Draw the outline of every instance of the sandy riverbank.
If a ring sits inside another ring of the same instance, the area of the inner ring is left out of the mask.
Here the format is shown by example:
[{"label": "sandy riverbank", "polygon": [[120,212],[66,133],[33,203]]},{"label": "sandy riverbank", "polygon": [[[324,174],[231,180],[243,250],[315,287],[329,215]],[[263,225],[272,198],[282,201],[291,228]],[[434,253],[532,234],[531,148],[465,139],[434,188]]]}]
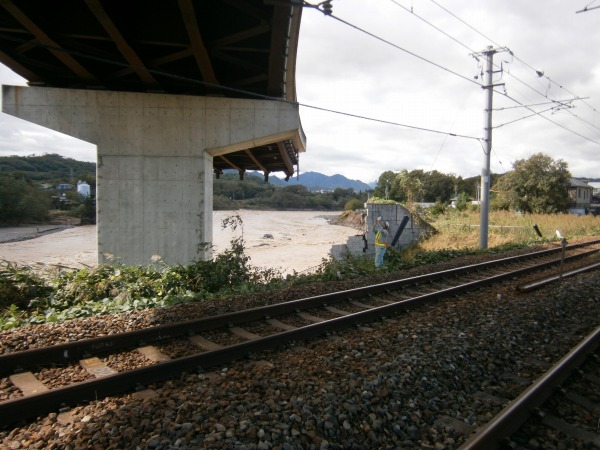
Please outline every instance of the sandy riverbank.
[{"label": "sandy riverbank", "polygon": [[[219,252],[230,246],[230,241],[243,235],[247,255],[251,258],[251,265],[282,270],[283,274],[308,270],[320,264],[323,258],[327,258],[332,245],[345,243],[347,238],[358,233],[355,229],[344,226],[329,224],[328,219],[339,216],[340,212],[306,211],[215,211],[213,218],[213,234],[216,252]],[[50,230],[44,232],[48,227],[37,227],[0,228],[0,259],[34,267],[46,265],[58,265],[70,267],[94,266],[97,262],[96,235],[96,226],[89,225],[62,229],[62,231]],[[243,222],[243,228],[233,231],[229,228],[223,229],[221,225],[224,219],[238,213]],[[26,237],[28,233],[39,236],[34,239],[20,240],[13,242],[6,242],[9,238],[17,239]]]}]

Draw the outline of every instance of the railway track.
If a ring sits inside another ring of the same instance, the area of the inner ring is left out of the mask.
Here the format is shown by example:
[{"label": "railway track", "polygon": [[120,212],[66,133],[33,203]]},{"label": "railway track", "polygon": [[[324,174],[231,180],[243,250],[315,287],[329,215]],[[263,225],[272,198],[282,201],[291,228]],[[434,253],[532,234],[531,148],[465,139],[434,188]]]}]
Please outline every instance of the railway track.
[{"label": "railway track", "polygon": [[600,448],[600,363],[600,327],[598,327],[543,375],[533,383],[521,394],[461,446],[459,450],[491,450],[499,448],[518,448],[530,444],[537,448],[547,448],[560,442],[567,448]]},{"label": "railway track", "polygon": [[[0,402],[0,423],[8,425],[76,404],[142,388],[149,384],[176,376],[185,371],[196,371],[218,366],[254,353],[283,346],[291,342],[309,339],[349,327],[357,326],[448,297],[537,271],[548,270],[564,264],[568,267],[598,251],[600,240],[566,247],[564,256],[559,248],[459,268],[356,289],[302,299],[188,322],[158,326],[148,329],[0,355],[0,376],[6,377],[15,388],[13,398]],[[80,380],[72,384],[56,383],[49,389],[43,375],[47,370],[76,372]],[[134,361],[134,364],[118,364],[111,368],[113,361]]]}]

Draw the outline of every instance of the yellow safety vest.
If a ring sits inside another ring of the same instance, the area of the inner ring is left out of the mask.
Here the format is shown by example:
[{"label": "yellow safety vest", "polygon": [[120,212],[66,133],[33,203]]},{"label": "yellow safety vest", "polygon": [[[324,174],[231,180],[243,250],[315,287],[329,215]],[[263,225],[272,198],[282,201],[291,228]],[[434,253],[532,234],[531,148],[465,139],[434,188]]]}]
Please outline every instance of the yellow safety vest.
[{"label": "yellow safety vest", "polygon": [[[380,246],[387,246],[387,236],[384,237],[384,234],[381,230],[376,233],[375,244],[375,245]],[[383,241],[381,240],[386,239]]]}]

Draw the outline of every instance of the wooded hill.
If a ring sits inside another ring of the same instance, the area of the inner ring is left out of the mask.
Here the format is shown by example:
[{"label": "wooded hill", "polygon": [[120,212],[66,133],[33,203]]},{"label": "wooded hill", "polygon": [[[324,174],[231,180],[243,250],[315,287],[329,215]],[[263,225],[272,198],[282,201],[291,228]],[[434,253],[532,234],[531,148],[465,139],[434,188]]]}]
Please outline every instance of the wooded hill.
[{"label": "wooded hill", "polygon": [[[246,174],[243,180],[239,181],[238,172],[223,174],[219,179],[213,178],[213,209],[299,209],[338,210],[361,207],[366,199],[366,193],[355,192],[352,188],[344,189],[338,187],[327,193],[313,192],[303,185],[291,184],[281,187],[277,186],[272,183],[265,183],[262,177]],[[78,180],[87,181],[95,193],[96,171],[96,164],[79,161],[54,154],[47,154],[42,156],[18,156],[0,157],[0,203],[15,203],[14,211],[8,212],[0,223],[6,223],[25,220],[27,210],[17,214],[18,198],[28,195],[36,195],[35,191],[45,184],[54,188],[44,191],[49,195],[56,195],[56,186],[61,183],[76,185]],[[73,190],[66,195],[76,195]]]},{"label": "wooded hill", "polygon": [[75,183],[79,180],[87,181],[90,185],[95,184],[96,172],[96,164],[91,162],[86,162],[80,161],[70,158],[66,158],[57,154],[47,154],[40,156],[0,156],[0,176],[4,175],[23,176],[30,180],[42,183],[47,183],[66,182]]}]

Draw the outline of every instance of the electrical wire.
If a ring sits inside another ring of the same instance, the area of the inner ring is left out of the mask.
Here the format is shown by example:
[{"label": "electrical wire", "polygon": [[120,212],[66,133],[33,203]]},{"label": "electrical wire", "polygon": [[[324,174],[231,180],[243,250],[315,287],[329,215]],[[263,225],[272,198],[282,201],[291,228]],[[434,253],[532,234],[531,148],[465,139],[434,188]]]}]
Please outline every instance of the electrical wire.
[{"label": "electrical wire", "polygon": [[595,6],[590,8],[590,4],[591,5],[597,0],[593,0],[585,6],[582,10],[576,11],[576,13],[586,12],[592,10],[600,8],[600,6]]},{"label": "electrical wire", "polygon": [[[468,46],[414,12],[412,8],[410,10],[404,6],[400,4],[395,0],[390,0],[392,3],[408,12],[447,37],[474,54],[480,54]],[[500,47],[500,45],[492,39],[488,37],[435,1],[431,0],[437,6],[486,39],[493,43],[498,47]],[[509,72],[506,73],[513,78],[538,94],[550,100],[550,102],[554,103],[558,106],[563,103],[549,98],[547,94],[540,91]],[[515,56],[513,52],[509,50],[511,56],[536,73],[538,79],[543,75],[542,73]],[[580,117],[571,111],[569,111],[570,114],[590,126],[599,130],[600,132],[600,128]],[[503,67],[494,63],[494,66],[499,67],[503,72]],[[576,95],[567,91],[568,92],[579,99]],[[550,81],[552,81],[549,77],[545,77]],[[532,116],[536,114],[529,115],[524,118]],[[513,122],[509,122],[503,125],[505,125]],[[503,126],[501,125],[495,128]]]},{"label": "electrical wire", "polygon": [[[566,92],[575,97],[573,100],[581,101],[585,105],[592,109],[593,112],[598,113],[598,111],[585,101],[585,98],[582,98],[571,92],[567,89],[559,85],[554,82],[548,77],[544,76],[550,83],[554,83]],[[600,127],[592,123],[569,110],[568,113],[577,119],[595,129],[600,131]],[[534,70],[533,68],[524,62],[519,59],[515,57],[518,61],[526,67]],[[561,101],[555,100],[550,100],[558,103]],[[542,95],[546,98],[549,97],[546,95]],[[536,78],[540,78],[539,74]]]},{"label": "electrical wire", "polygon": [[[537,112],[535,112],[529,115],[500,124],[492,127],[494,129],[500,128],[507,125],[526,119],[532,117],[536,115],[540,115],[545,112],[552,111],[550,110],[555,110],[555,107],[552,107],[545,110]],[[504,94],[499,93],[502,95]]]},{"label": "electrical wire", "polygon": [[[434,0],[430,0],[430,1],[460,22],[466,26],[498,47],[502,47],[492,39],[487,36],[471,25],[444,7]],[[580,97],[570,91],[562,85],[554,81],[549,77],[539,70],[533,67],[515,55],[511,52],[512,56],[517,60],[537,74],[540,78],[542,76],[549,80],[549,82],[564,90],[568,93],[573,96]],[[584,101],[583,103],[590,108],[595,112],[600,114],[595,108]],[[539,94],[547,98],[549,98],[544,94]],[[529,87],[526,83],[523,83]]]},{"label": "electrical wire", "polygon": [[470,78],[454,71],[417,54],[387,40],[361,28],[342,19],[338,17],[333,14],[326,14],[327,16],[332,18],[371,37],[395,48],[432,65],[436,67],[452,74],[460,78],[469,82],[477,85],[481,87],[481,84]]},{"label": "electrical wire", "polygon": [[[465,97],[460,108],[459,108],[449,129],[453,128],[458,116],[458,113],[463,110],[464,107],[467,101],[470,96],[472,91],[470,91]],[[430,167],[430,171],[434,166],[440,154],[446,143],[448,136],[446,136],[443,140],[433,161]]]},{"label": "electrical wire", "polygon": [[408,12],[415,17],[416,17],[428,25],[444,35],[452,40],[472,53],[479,53],[469,47],[465,44],[452,36],[433,24],[417,14],[416,14],[412,8],[410,10],[404,6],[400,4],[395,0],[390,0],[392,3]]},{"label": "electrical wire", "polygon": [[[442,134],[450,136],[468,139],[479,140],[480,138],[476,137],[426,128],[380,119],[373,118],[329,109],[312,105],[270,96],[240,89],[217,84],[153,69],[149,69],[145,67],[114,61],[104,58],[90,55],[79,52],[37,42],[36,46],[50,50],[64,52],[74,56],[93,60],[126,68],[137,71],[145,71],[152,74],[188,82],[194,84],[198,84],[215,89],[248,96],[299,106],[336,114],[385,124],[438,134]],[[24,40],[1,34],[0,39],[4,39],[19,42],[27,42]]]},{"label": "electrical wire", "polygon": [[408,128],[416,130],[439,134],[448,136],[474,140],[480,140],[483,138],[465,135],[426,128],[415,126],[379,119],[372,118],[355,114],[337,111],[329,109],[301,103],[295,103],[297,105],[326,112],[333,113],[346,116],[380,123],[397,126]]},{"label": "electrical wire", "polygon": [[568,128],[557,122],[552,120],[549,118],[541,114],[541,112],[537,112],[505,93],[495,91],[499,94],[509,99],[531,111],[534,115],[538,115],[544,119],[560,127],[561,128],[595,144],[600,145],[600,142],[596,141],[581,134]]},{"label": "electrical wire", "polygon": [[[202,85],[213,88],[263,99],[282,102],[355,118],[427,132],[468,139],[481,140],[481,138],[416,126],[358,115],[282,99],[227,86],[212,83],[157,70],[125,63],[118,62],[62,48],[37,42],[36,46],[55,51],[61,51],[76,56],[128,68],[133,70],[140,71]],[[473,80],[393,43],[329,13],[324,13],[328,16],[346,25],[372,37],[382,42],[467,81],[482,87],[480,83]],[[479,34],[494,42],[439,4],[434,0],[430,0],[436,5]],[[596,142],[553,121],[543,116],[547,120],[585,139]],[[418,17],[464,47],[470,50],[468,47],[433,25]],[[20,39],[0,34],[0,38],[25,43],[25,39]],[[530,117],[534,115],[542,115],[525,106],[520,104],[534,113]],[[505,94],[502,94],[514,101],[521,103]],[[317,5],[312,5],[304,3],[317,9]],[[401,6],[394,1],[396,5]]]},{"label": "electrical wire", "polygon": [[[427,62],[437,67],[447,71],[477,85],[481,86],[481,84],[459,74],[411,52],[365,30],[342,19],[332,14],[325,14],[331,17],[374,38]],[[519,102],[506,94],[500,93],[514,101],[520,103],[521,106],[531,111],[533,114],[501,125],[493,128],[497,128],[533,116],[538,115],[560,127],[585,139],[595,143],[597,142],[578,133],[540,114],[555,109],[554,107],[542,112],[537,112]],[[474,53],[477,53],[461,42],[451,36],[445,32],[393,0],[390,1],[414,15],[443,34]],[[435,4],[458,20],[499,47],[501,46],[493,40],[488,38],[473,27],[440,5],[434,0],[430,0]],[[542,93],[511,74],[514,78],[543,97],[547,98],[553,103],[563,104],[548,98],[546,94]],[[433,131],[442,134],[453,135],[452,133],[448,133],[437,131]],[[432,132],[432,130],[415,127],[416,129],[420,129]],[[464,136],[459,136],[480,140],[482,139]],[[351,116],[358,117],[350,114],[346,114]],[[382,123],[389,123],[386,120]],[[510,53],[514,58],[514,53]]]},{"label": "electrical wire", "polygon": [[566,104],[579,99],[575,98],[571,99],[563,100],[557,100],[539,103],[537,103],[526,105],[522,105],[510,106],[498,108],[493,108],[493,111],[501,111],[511,109],[522,108],[526,106],[532,107],[535,106],[539,106],[556,103],[560,103],[566,106]]},{"label": "electrical wire", "polygon": [[[535,73],[538,79],[542,77],[546,78],[549,82],[557,86],[576,98],[577,100],[581,99],[582,103],[591,108],[593,112],[598,113],[597,110],[578,96],[561,85],[555,82],[549,77],[542,72],[536,69],[521,59],[516,56],[513,52],[509,50],[510,53],[513,58]],[[434,4],[447,13],[481,36],[488,40],[498,47],[500,47],[499,44],[444,7],[434,0],[429,0]],[[535,92],[539,95],[559,105],[562,103],[548,97],[547,93],[543,93],[509,72],[506,73],[513,78]],[[567,110],[568,113],[589,126],[594,128],[600,131],[600,128],[569,110]],[[597,142],[553,121],[551,122],[577,135],[593,142]],[[527,118],[535,115],[534,113]]]}]

